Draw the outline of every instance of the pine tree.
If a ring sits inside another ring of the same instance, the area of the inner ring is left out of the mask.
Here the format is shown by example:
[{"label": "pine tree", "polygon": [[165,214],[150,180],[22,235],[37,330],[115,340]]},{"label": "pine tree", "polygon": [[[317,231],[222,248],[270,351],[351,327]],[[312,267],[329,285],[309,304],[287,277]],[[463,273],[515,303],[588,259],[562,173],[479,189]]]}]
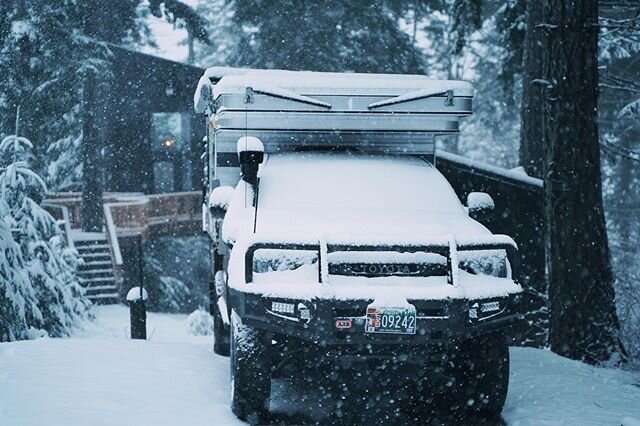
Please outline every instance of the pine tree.
[{"label": "pine tree", "polygon": [[205,20],[209,36],[208,44],[199,43],[195,45],[195,63],[203,67],[222,66],[231,64],[230,58],[237,47],[243,30],[235,24],[234,18],[234,4],[225,0],[211,0],[213,1],[202,2],[197,6],[196,11]]},{"label": "pine tree", "polygon": [[64,116],[76,108],[79,100],[79,82],[87,72],[107,72],[109,51],[106,45],[98,43],[83,32],[83,17],[81,4],[86,6],[86,2],[53,2],[42,0],[22,0],[17,2],[0,2],[0,20],[4,20],[0,26],[0,66],[3,70],[3,77],[0,82],[0,129],[10,129],[15,121],[17,108],[21,106],[20,117],[24,136],[34,142],[35,161],[30,164],[35,170],[44,171],[47,160],[47,151],[51,142],[80,133],[77,121],[65,120]]},{"label": "pine tree", "polygon": [[74,326],[89,316],[90,302],[83,296],[83,290],[79,285],[76,271],[80,261],[76,252],[69,249],[53,217],[38,204],[46,195],[46,185],[40,176],[30,168],[31,151],[33,146],[28,139],[15,135],[4,138],[0,144],[0,211],[0,275],[3,284],[0,288],[0,341],[29,338],[35,330],[43,330],[51,336],[68,335]]},{"label": "pine tree", "polygon": [[34,290],[30,283],[28,273],[26,269],[20,246],[15,239],[14,232],[15,223],[9,214],[10,210],[8,205],[4,200],[0,200],[0,284],[0,332],[0,342],[23,339],[27,338],[30,325],[42,323],[42,315],[37,306],[37,298]]},{"label": "pine tree", "polygon": [[236,0],[233,17],[236,25],[243,30],[239,42],[229,60],[233,65],[263,68],[277,68],[297,70],[375,72],[422,73],[424,66],[410,36],[399,28],[400,9],[394,1],[379,1],[357,0],[346,2],[326,2],[287,0]]}]

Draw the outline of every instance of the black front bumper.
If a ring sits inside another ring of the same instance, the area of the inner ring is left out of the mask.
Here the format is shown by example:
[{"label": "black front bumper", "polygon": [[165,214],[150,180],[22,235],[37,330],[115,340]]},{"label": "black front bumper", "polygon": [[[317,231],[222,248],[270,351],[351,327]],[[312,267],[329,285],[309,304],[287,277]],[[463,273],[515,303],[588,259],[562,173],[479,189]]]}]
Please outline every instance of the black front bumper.
[{"label": "black front bumper", "polygon": [[[329,299],[316,299],[306,303],[313,305],[312,319],[307,323],[291,318],[273,313],[270,309],[272,301],[296,303],[300,301],[262,296],[261,294],[244,293],[229,288],[231,306],[241,318],[244,324],[280,335],[295,338],[324,347],[340,346],[393,347],[432,347],[433,350],[442,349],[472,337],[502,329],[522,320],[521,294],[516,294],[505,297],[470,301],[461,299],[429,300],[407,300],[416,307],[417,315],[416,333],[412,335],[365,333],[365,316],[367,307],[374,299],[344,301]],[[472,305],[498,301],[500,307],[498,311],[482,314],[476,319],[470,318],[469,310]],[[348,328],[337,328],[338,320],[350,320],[352,325]]]}]

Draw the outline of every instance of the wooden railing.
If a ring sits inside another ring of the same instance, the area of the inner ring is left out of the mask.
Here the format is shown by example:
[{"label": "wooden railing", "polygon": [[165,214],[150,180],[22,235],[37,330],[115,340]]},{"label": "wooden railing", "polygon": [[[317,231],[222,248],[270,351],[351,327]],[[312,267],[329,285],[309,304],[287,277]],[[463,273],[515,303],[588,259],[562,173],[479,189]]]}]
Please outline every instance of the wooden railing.
[{"label": "wooden railing", "polygon": [[71,222],[68,208],[63,205],[52,204],[45,202],[41,205],[55,218],[58,223],[62,225],[62,231],[64,235],[65,240],[69,248],[73,249],[75,248],[73,240],[71,237]]},{"label": "wooden railing", "polygon": [[113,221],[113,218],[108,204],[103,204],[105,233],[111,254],[115,277],[118,288],[121,288],[123,280],[123,260],[119,242],[118,240],[116,227]]},{"label": "wooden railing", "polygon": [[[186,192],[148,195],[137,193],[106,193],[103,198],[105,219],[105,234],[115,242],[118,235],[129,235],[141,232],[144,240],[153,236],[183,234],[196,234],[201,228],[201,192]],[[76,229],[81,228],[82,218],[81,193],[59,193],[50,195],[47,199],[47,205],[56,206],[64,206],[67,211],[70,227]]]}]

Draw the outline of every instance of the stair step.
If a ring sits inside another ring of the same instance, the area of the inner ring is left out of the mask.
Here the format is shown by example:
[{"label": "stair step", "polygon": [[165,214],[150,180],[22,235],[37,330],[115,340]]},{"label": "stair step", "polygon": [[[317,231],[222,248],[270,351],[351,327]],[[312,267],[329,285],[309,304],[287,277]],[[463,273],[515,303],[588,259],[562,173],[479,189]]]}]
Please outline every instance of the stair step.
[{"label": "stair step", "polygon": [[116,293],[103,293],[101,294],[91,295],[87,295],[87,297],[91,300],[101,300],[118,299],[119,295]]},{"label": "stair step", "polygon": [[85,265],[88,262],[107,262],[107,261],[111,263],[112,259],[110,254],[106,253],[90,253],[92,254],[83,255],[79,256],[85,261]]},{"label": "stair step", "polygon": [[88,240],[74,240],[74,245],[77,247],[82,247],[94,245],[99,244],[107,244],[107,241],[106,236],[105,238]]},{"label": "stair step", "polygon": [[103,277],[89,278],[85,278],[79,277],[81,283],[87,286],[91,286],[92,282],[93,283],[113,282],[115,286],[115,277],[111,276],[112,277]]},{"label": "stair step", "polygon": [[88,277],[86,276],[82,276],[78,277],[82,280],[83,283],[104,282],[108,280],[115,281],[114,275],[112,273],[111,275],[95,276]]},{"label": "stair step", "polygon": [[97,245],[85,246],[76,246],[76,248],[80,253],[85,252],[90,252],[94,251],[101,250],[109,251],[109,245],[105,244],[95,244]]},{"label": "stair step", "polygon": [[84,262],[84,264],[80,265],[80,270],[87,269],[94,267],[112,267],[112,262],[109,260],[105,261],[96,261]]},{"label": "stair step", "polygon": [[108,273],[113,275],[115,273],[114,272],[113,268],[110,268],[106,269],[87,269],[78,271],[78,275],[84,276],[82,275],[101,274]]},{"label": "stair step", "polygon": [[116,291],[117,289],[118,288],[114,285],[103,285],[105,286],[100,286],[90,287],[86,289],[88,293],[89,291],[98,293],[107,290],[112,291]]},{"label": "stair step", "polygon": [[110,252],[104,252],[102,253],[81,253],[80,256],[82,258],[87,258],[106,257],[111,258],[111,256]]},{"label": "stair step", "polygon": [[[88,260],[89,262],[87,263],[91,263],[94,264],[94,262],[103,262],[105,263],[101,265],[103,266],[95,265],[91,265],[91,267],[95,267],[96,266],[100,268],[103,268],[112,266],[112,261],[110,257],[106,256],[92,256],[89,258],[83,258],[84,262],[85,260],[85,266]],[[86,266],[85,268],[81,268],[84,270],[88,269]]]}]

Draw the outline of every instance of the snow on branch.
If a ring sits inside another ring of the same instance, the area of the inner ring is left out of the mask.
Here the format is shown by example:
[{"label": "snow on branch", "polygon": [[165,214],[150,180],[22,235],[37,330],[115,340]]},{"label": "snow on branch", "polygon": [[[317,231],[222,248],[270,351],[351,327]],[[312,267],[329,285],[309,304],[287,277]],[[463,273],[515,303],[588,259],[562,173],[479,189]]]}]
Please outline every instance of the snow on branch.
[{"label": "snow on branch", "polygon": [[26,149],[33,149],[33,145],[27,138],[15,135],[11,135],[4,138],[0,144],[0,151],[5,152],[12,148],[14,152],[26,151]]},{"label": "snow on branch", "polygon": [[640,98],[638,98],[625,106],[620,110],[618,114],[618,118],[621,118],[627,116],[636,116],[640,115]]},{"label": "snow on branch", "polygon": [[36,181],[41,187],[46,194],[47,190],[47,186],[43,179],[36,173],[29,169],[24,161],[21,161],[14,163],[5,168],[0,168],[3,172],[0,176],[0,186],[2,189],[3,194],[5,194],[8,187],[24,187],[25,183],[23,177],[29,177]]}]

